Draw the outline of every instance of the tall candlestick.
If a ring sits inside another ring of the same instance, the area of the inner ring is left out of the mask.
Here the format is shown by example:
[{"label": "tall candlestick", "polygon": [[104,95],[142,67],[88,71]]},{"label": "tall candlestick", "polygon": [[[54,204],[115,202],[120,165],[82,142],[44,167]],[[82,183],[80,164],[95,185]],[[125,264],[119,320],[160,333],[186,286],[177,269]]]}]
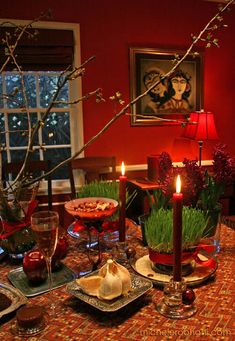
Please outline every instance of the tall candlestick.
[{"label": "tall candlestick", "polygon": [[122,175],[119,178],[120,183],[119,186],[119,201],[120,205],[119,222],[119,241],[121,242],[125,242],[126,235],[125,237],[126,231],[125,221],[126,213],[126,184],[127,178],[125,175],[125,169],[124,162],[122,162],[122,168],[121,166],[122,172],[121,170]]},{"label": "tall candlestick", "polygon": [[180,176],[178,175],[176,183],[176,193],[173,194],[173,243],[174,261],[173,280],[179,282],[181,281],[181,266],[182,246],[182,216],[183,198],[183,194],[179,191],[181,191],[181,185]]}]

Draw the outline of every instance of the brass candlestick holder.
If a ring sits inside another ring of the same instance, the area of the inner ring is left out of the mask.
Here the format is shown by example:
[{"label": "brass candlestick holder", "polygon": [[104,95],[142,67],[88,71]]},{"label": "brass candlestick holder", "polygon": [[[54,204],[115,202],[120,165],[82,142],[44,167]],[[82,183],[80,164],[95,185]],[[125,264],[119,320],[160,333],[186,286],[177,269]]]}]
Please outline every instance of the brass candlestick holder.
[{"label": "brass candlestick holder", "polygon": [[161,301],[157,304],[157,308],[158,312],[166,317],[173,319],[185,319],[190,317],[196,313],[197,309],[195,305],[194,306],[195,295],[192,289],[188,289],[186,284],[182,279],[179,283],[171,279],[169,283],[165,285],[164,290],[164,296]]}]

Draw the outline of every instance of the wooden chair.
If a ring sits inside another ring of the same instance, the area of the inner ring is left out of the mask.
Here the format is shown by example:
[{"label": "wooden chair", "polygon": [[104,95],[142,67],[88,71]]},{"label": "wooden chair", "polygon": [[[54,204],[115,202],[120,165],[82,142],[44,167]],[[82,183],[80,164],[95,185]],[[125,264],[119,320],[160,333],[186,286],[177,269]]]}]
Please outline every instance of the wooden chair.
[{"label": "wooden chair", "polygon": [[[25,170],[26,172],[36,176],[40,176],[41,174],[45,173],[50,170],[50,161],[34,160],[32,160],[27,163]],[[8,180],[10,175],[12,176],[12,180],[16,177],[22,167],[23,163],[23,161],[14,161],[16,162],[12,162],[3,164],[2,169],[2,178],[4,186],[6,186],[7,178]],[[47,181],[48,203],[48,209],[51,210],[52,208],[52,182],[50,174],[45,180]]]},{"label": "wooden chair", "polygon": [[113,156],[109,157],[103,156],[96,156],[94,157],[90,157],[78,158],[71,161],[69,165],[69,177],[70,181],[72,198],[76,198],[76,188],[74,178],[74,170],[80,170],[84,171],[85,175],[85,183],[89,183],[95,180],[116,179],[116,158]]}]

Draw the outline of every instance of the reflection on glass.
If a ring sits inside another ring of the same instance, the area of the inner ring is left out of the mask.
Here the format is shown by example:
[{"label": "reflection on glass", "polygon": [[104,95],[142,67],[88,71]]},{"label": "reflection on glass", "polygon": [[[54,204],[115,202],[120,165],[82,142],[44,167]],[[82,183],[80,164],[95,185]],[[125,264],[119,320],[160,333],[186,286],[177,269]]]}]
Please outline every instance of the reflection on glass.
[{"label": "reflection on glass", "polygon": [[23,82],[25,86],[26,94],[26,101],[25,99],[22,90],[22,79],[20,75],[18,74],[11,73],[7,73],[6,80],[6,92],[9,97],[7,101],[7,107],[10,108],[19,108],[25,106],[29,108],[35,108],[36,106],[36,79],[34,75],[30,73],[27,73],[29,74],[23,76]]},{"label": "reflection on glass", "polygon": [[[9,130],[11,131],[9,135],[10,137],[10,146],[13,147],[27,146],[28,142],[28,132],[27,134],[28,128],[28,121],[27,114],[25,113],[11,113],[13,114],[8,114],[8,122]],[[36,113],[32,113],[30,114],[31,120],[31,126],[37,122],[37,115]],[[39,137],[35,136],[35,145],[39,144],[38,143],[38,138]]]},{"label": "reflection on glass", "polygon": [[70,114],[67,112],[51,112],[50,116],[48,118],[45,123],[45,128],[43,131],[43,140],[46,145],[61,145],[70,144]]},{"label": "reflection on glass", "polygon": [[[53,72],[55,73],[49,72],[51,73],[44,73],[46,74],[39,77],[40,95],[40,107],[44,108],[48,107],[49,103],[50,103],[57,88],[58,82],[58,81],[62,82],[62,77],[60,78],[58,74],[59,73]],[[60,92],[57,101],[68,101],[68,83],[67,83]],[[64,107],[68,106],[66,104],[59,103],[54,105],[56,106],[54,107]]]}]

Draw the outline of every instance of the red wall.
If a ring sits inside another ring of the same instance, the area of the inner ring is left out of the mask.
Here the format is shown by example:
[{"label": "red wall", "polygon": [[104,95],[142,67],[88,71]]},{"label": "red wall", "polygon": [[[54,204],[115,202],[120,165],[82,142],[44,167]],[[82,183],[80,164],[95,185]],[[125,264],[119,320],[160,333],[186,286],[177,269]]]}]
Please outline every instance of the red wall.
[{"label": "red wall", "polygon": [[[95,1],[89,0],[64,1],[60,0],[43,0],[39,2],[28,0],[1,2],[0,17],[5,18],[31,19],[37,17],[41,12],[51,8],[53,12],[53,21],[58,21],[80,23],[81,35],[81,52],[83,61],[92,55],[96,55],[96,59],[87,68],[83,83],[84,93],[100,86],[103,90],[103,94],[107,99],[105,103],[97,104],[93,98],[84,104],[84,131],[85,141],[97,133],[112,116],[114,112],[113,104],[107,98],[119,90],[123,94],[123,98],[127,103],[130,99],[129,68],[129,47],[173,47],[180,48],[189,46],[191,41],[190,34],[199,32],[203,25],[216,13],[218,4],[197,0],[166,0],[162,1],[152,0],[139,1],[123,0],[116,1],[104,0]],[[126,164],[137,164],[146,163],[147,154],[165,151],[170,152],[174,161],[181,161],[184,156],[190,158],[196,157],[198,150],[197,143],[181,138],[182,128],[165,126],[131,127],[129,117],[125,116],[118,119],[109,130],[86,150],[86,155],[116,155],[118,162],[124,160]],[[234,97],[235,93],[235,69],[234,65],[235,55],[235,5],[231,11],[225,15],[225,22],[229,26],[218,33],[220,48],[214,47],[205,51],[204,94],[204,109],[214,111],[220,141],[227,144],[231,153],[235,155],[234,133],[235,121]],[[203,159],[211,159],[211,153],[214,142],[204,142]]]}]

